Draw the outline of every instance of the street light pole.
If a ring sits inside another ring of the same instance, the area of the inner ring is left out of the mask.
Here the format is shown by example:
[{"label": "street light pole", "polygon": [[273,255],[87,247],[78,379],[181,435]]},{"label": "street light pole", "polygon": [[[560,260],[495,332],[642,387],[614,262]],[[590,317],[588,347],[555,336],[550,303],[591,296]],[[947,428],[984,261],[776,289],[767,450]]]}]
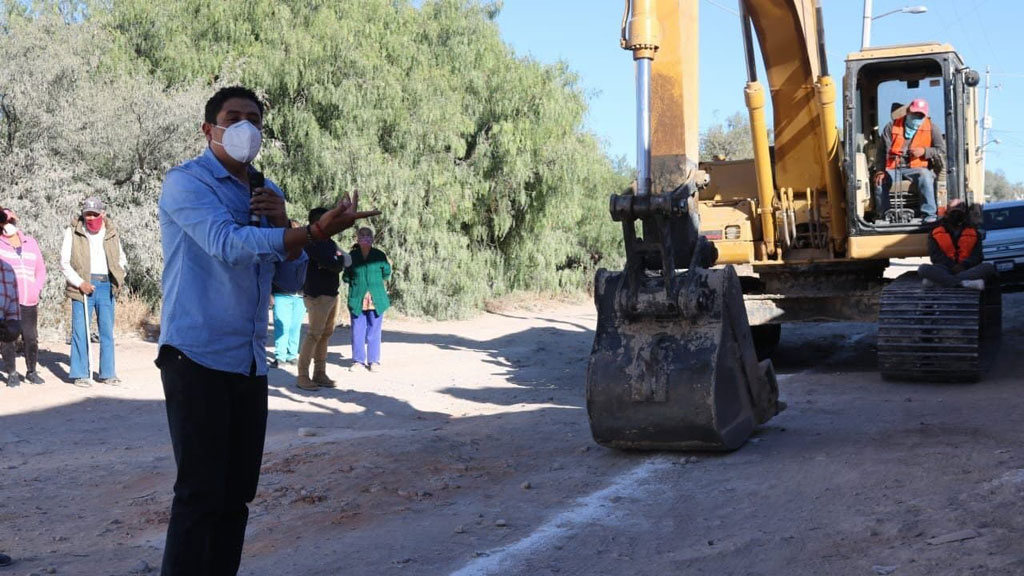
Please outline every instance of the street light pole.
[{"label": "street light pole", "polygon": [[870,43],[871,28],[872,16],[871,17],[872,9],[872,0],[864,0],[864,9],[862,29],[862,43],[861,50],[864,50],[869,47]]},{"label": "street light pole", "polygon": [[923,6],[907,6],[902,8],[889,11],[876,16],[872,16],[872,0],[864,0],[864,11],[862,33],[862,42],[861,51],[865,50],[870,46],[871,24],[872,21],[892,14],[899,13],[919,14],[927,12],[927,7]]},{"label": "street light pole", "polygon": [[990,140],[979,146],[976,151],[984,157],[983,152],[990,144],[994,144],[998,145],[1001,144],[1001,140],[997,138],[993,138],[995,139]]}]

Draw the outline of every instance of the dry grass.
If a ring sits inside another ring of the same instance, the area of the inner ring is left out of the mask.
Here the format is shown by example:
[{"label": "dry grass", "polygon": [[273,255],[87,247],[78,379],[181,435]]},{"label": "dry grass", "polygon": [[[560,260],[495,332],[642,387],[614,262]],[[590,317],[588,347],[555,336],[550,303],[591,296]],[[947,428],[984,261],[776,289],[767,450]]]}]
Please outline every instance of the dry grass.
[{"label": "dry grass", "polygon": [[133,335],[148,340],[155,341],[159,335],[159,316],[155,314],[148,303],[138,297],[131,296],[118,299],[115,310],[115,332],[124,335]]},{"label": "dry grass", "polygon": [[547,293],[520,291],[498,298],[485,301],[484,310],[489,313],[498,313],[514,311],[542,311],[551,307],[564,304],[580,304],[592,301],[592,296],[583,292],[565,293]]}]

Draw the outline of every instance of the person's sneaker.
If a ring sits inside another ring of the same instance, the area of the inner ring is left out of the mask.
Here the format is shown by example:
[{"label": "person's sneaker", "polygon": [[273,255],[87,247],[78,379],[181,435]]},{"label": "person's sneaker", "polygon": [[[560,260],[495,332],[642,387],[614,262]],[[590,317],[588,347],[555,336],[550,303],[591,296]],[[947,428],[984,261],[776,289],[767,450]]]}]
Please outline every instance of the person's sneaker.
[{"label": "person's sneaker", "polygon": [[297,366],[297,358],[290,358],[292,359],[285,360],[284,363],[291,366]]},{"label": "person's sneaker", "polygon": [[79,387],[83,388],[87,388],[92,386],[92,380],[89,378],[79,378],[72,381],[73,385]]},{"label": "person's sneaker", "polygon": [[98,333],[92,333],[90,337],[90,342],[95,343],[100,343],[100,337]]},{"label": "person's sneaker", "polygon": [[934,282],[926,278],[924,280],[923,278],[921,283],[923,288],[931,288],[935,286]]},{"label": "person's sneaker", "polygon": [[923,223],[927,224],[934,223],[937,221],[937,216],[933,215],[928,215],[923,218]]},{"label": "person's sneaker", "polygon": [[312,391],[316,390],[320,387],[316,384],[309,378],[305,376],[299,376],[296,383],[297,387],[303,390]]},{"label": "person's sneaker", "polygon": [[279,366],[279,361],[275,358],[268,360],[268,366],[272,368],[278,368]]},{"label": "person's sneaker", "polygon": [[35,385],[40,385],[45,383],[44,379],[38,375],[37,371],[32,371],[26,373],[25,379],[31,383]]},{"label": "person's sneaker", "polygon": [[364,364],[358,363],[354,363],[349,366],[348,370],[351,372],[355,372],[365,368]]},{"label": "person's sneaker", "polygon": [[329,388],[336,388],[336,382],[330,378],[325,374],[313,374],[312,381],[320,387]]},{"label": "person's sneaker", "polygon": [[115,376],[116,377],[102,379],[98,378],[97,381],[107,385],[111,385],[116,386],[121,384],[121,380]]},{"label": "person's sneaker", "polygon": [[979,291],[985,291],[985,284],[984,279],[975,279],[973,280],[964,280],[960,283],[962,287]]},{"label": "person's sneaker", "polygon": [[380,363],[372,363],[367,366],[367,369],[371,372],[380,372],[381,368],[381,367]]},{"label": "person's sneaker", "polygon": [[7,382],[7,386],[12,388],[20,385],[21,379],[20,375],[16,372],[11,372],[8,377]]}]

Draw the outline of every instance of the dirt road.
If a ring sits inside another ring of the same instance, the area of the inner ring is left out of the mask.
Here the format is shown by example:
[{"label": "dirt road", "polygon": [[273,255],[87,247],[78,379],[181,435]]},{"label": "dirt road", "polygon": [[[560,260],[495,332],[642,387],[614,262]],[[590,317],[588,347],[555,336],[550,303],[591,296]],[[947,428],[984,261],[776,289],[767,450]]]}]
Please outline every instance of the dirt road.
[{"label": "dirt road", "polygon": [[[991,376],[979,385],[939,386],[882,382],[875,370],[873,326],[853,324],[787,327],[776,360],[782,396],[790,408],[763,427],[746,447],[732,454],[625,454],[593,445],[584,408],[584,372],[596,319],[591,304],[553,304],[538,310],[485,315],[470,321],[433,323],[391,320],[385,323],[384,372],[347,372],[347,328],[334,333],[330,361],[341,388],[308,394],[293,386],[294,372],[272,369],[269,432],[259,493],[253,505],[241,574],[256,575],[592,575],[737,574],[766,575],[879,575],[1024,574],[1021,498],[1024,487],[1024,397],[1020,389],[1024,344],[1023,294],[1006,297],[1004,348]],[[0,549],[18,560],[0,574],[123,575],[158,572],[174,472],[153,345],[136,340],[119,345],[118,364],[123,386],[80,389],[62,382],[68,363],[64,344],[44,345],[45,385],[0,389]]]}]

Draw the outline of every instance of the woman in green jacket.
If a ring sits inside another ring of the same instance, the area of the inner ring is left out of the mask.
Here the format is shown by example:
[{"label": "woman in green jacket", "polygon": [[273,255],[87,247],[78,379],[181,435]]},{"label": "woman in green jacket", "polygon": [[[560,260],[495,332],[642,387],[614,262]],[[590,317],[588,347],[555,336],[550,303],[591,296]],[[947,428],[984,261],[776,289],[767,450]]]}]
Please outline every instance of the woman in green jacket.
[{"label": "woman in green jacket", "polygon": [[343,279],[349,286],[348,307],[351,315],[352,355],[354,362],[350,369],[363,365],[370,371],[378,371],[380,366],[381,326],[383,313],[391,306],[384,283],[390,278],[392,270],[384,252],[373,247],[373,230],[363,227],[357,231],[357,244],[351,249],[352,265],[344,270]]}]

